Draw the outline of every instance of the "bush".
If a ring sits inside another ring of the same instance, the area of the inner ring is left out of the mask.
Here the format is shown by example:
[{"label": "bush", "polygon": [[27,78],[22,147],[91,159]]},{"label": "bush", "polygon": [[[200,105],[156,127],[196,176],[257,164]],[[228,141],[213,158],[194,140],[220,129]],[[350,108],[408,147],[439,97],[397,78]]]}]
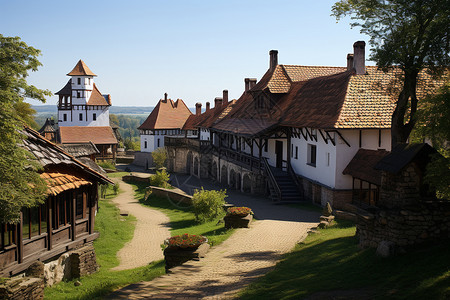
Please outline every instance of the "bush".
[{"label": "bush", "polygon": [[196,190],[193,196],[192,200],[194,213],[198,222],[204,223],[215,219],[223,216],[224,214],[223,205],[225,204],[226,190],[222,190],[218,191],[214,190],[204,190],[203,188],[200,190]]},{"label": "bush", "polygon": [[107,169],[116,170],[116,167],[114,163],[110,161],[98,161],[97,164],[104,169]]},{"label": "bush", "polygon": [[119,185],[117,182],[115,185],[114,183],[113,190],[114,194],[117,195],[119,191]]},{"label": "bush", "polygon": [[108,185],[107,184],[104,184],[100,185],[100,197],[102,198],[106,198],[106,194]]},{"label": "bush", "polygon": [[164,169],[155,172],[157,173],[149,178],[150,180],[150,185],[153,186],[165,188],[168,188],[169,185],[168,182],[170,178],[170,174]]},{"label": "bush", "polygon": [[166,159],[167,159],[167,152],[165,148],[159,148],[152,152],[152,157],[154,162],[157,169],[164,167]]}]

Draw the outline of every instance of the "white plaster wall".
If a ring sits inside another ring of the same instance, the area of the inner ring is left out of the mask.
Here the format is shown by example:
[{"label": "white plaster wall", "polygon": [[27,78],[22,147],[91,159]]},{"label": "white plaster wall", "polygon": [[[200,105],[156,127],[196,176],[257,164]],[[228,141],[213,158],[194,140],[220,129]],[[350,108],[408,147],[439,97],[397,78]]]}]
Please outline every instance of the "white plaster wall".
[{"label": "white plaster wall", "polygon": [[[94,80],[92,76],[72,76],[72,104],[76,105],[81,104],[86,104],[92,93]],[[81,91],[81,96],[79,99],[77,96],[77,92],[79,92],[75,90],[83,90]],[[78,84],[78,78],[82,79],[81,80],[81,84]],[[89,78],[90,80],[90,85],[89,82]]]},{"label": "white plaster wall", "polygon": [[210,133],[208,129],[200,128],[200,140],[209,140],[210,138]]},{"label": "white plaster wall", "polygon": [[[268,150],[266,153],[263,146],[262,152],[262,156],[268,158],[268,164],[274,167],[276,166],[276,160],[275,145],[277,140],[283,142],[283,160],[287,160],[287,140],[285,139],[268,139]],[[254,153],[256,157],[257,156],[259,155],[259,151],[258,147],[255,147],[256,153]]]},{"label": "white plaster wall", "polygon": [[[317,142],[308,138],[307,142],[303,137],[297,138],[292,137],[291,142],[293,146],[293,151],[291,157],[291,165],[295,173],[320,183],[329,187],[334,188],[335,186],[336,148],[329,140],[327,145],[318,132],[317,135]],[[308,144],[316,145],[317,149],[316,158],[316,167],[307,164],[308,160],[307,152]],[[295,147],[298,147],[298,159],[295,155]],[[329,165],[327,157],[329,154]]]},{"label": "white plaster wall", "polygon": [[[152,135],[140,135],[140,141],[141,145],[140,146],[141,152],[153,152],[155,148],[155,142],[154,144],[155,139],[153,138],[156,136]],[[147,146],[145,149],[145,141],[147,141]]]},{"label": "white plaster wall", "polygon": [[[110,126],[109,117],[109,110],[110,109],[106,108],[104,109],[92,110],[88,110],[88,115],[87,126]],[[96,121],[93,121],[93,114],[96,113]]]},{"label": "white plaster wall", "polygon": [[[109,119],[109,108],[107,107],[103,109],[93,110],[77,109],[74,107],[71,112],[66,110],[58,112],[58,125],[61,126],[110,126]],[[67,114],[67,121],[64,123],[63,114]],[[96,113],[97,117],[96,121],[93,121],[93,114]],[[81,122],[79,119],[79,114],[81,113],[83,118]],[[71,114],[74,117],[71,120]]]}]

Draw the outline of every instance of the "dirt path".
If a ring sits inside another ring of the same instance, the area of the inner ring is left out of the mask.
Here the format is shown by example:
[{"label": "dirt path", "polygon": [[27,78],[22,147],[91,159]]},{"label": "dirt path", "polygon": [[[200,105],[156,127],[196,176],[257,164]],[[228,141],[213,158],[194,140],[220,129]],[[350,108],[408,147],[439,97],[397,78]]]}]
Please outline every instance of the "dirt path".
[{"label": "dirt path", "polygon": [[121,212],[126,212],[136,217],[137,221],[134,233],[133,239],[124,246],[118,253],[120,264],[111,270],[121,270],[130,269],[146,265],[155,260],[160,260],[164,258],[160,246],[166,238],[170,237],[169,226],[169,219],[166,215],[159,211],[151,209],[142,205],[135,199],[133,190],[131,186],[118,178],[115,182],[119,182],[121,193],[112,201],[117,204]]},{"label": "dirt path", "polygon": [[237,205],[245,205],[252,208],[258,220],[253,222],[250,229],[239,229],[228,239],[222,244],[211,249],[205,257],[199,261],[191,261],[181,266],[172,269],[172,273],[163,276],[149,282],[142,282],[130,285],[107,296],[108,299],[218,299],[231,298],[240,290],[260,276],[268,272],[276,263],[280,259],[282,254],[288,252],[300,241],[306,237],[308,230],[318,224],[319,213],[299,210],[284,206],[275,206],[265,199],[230,192],[228,201]]}]

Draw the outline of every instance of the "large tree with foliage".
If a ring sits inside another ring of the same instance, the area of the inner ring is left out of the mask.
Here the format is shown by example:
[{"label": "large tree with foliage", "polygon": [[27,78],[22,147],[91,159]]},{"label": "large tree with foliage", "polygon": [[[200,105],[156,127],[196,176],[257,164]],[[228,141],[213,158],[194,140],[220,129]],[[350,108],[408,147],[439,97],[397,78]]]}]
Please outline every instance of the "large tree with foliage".
[{"label": "large tree with foliage", "polygon": [[26,80],[29,71],[36,71],[41,64],[37,58],[41,51],[27,45],[17,37],[5,37],[0,34],[0,223],[14,223],[18,221],[21,208],[34,206],[42,201],[45,195],[46,189],[45,183],[36,171],[39,167],[33,160],[31,154],[19,146],[24,137],[20,132],[24,126],[32,121],[32,111],[29,104],[23,101],[27,97],[45,102],[45,96],[52,94],[47,90],[42,90],[28,84]]},{"label": "large tree with foliage", "polygon": [[391,127],[392,137],[392,147],[399,143],[406,142],[416,122],[416,114],[418,106],[417,91],[419,71],[426,68],[439,76],[440,67],[449,65],[450,19],[450,0],[341,0],[332,6],[332,15],[339,19],[349,15],[355,22],[351,23],[352,27],[361,27],[361,32],[370,36],[370,43],[372,47],[371,59],[376,62],[379,67],[386,70],[393,66],[399,67],[403,72],[402,80],[403,84],[397,100],[396,107],[393,114]]}]

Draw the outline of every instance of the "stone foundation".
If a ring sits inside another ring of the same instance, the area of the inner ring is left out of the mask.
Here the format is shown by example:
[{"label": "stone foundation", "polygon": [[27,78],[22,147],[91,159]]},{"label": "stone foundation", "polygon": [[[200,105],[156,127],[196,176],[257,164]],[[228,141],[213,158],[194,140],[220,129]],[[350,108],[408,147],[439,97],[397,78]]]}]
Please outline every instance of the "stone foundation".
[{"label": "stone foundation", "polygon": [[0,299],[22,300],[23,299],[44,299],[44,281],[42,278],[24,277],[16,277],[14,278],[5,279],[5,281],[0,284]]},{"label": "stone foundation", "polygon": [[336,190],[323,185],[321,185],[306,178],[301,176],[297,176],[303,188],[305,200],[324,206],[325,206],[328,201],[332,205],[333,209],[338,209],[346,211],[350,211],[348,206],[352,203],[352,190]]},{"label": "stone foundation", "polygon": [[138,151],[134,152],[134,159],[133,164],[139,166],[146,167],[148,168],[153,166],[153,158],[151,154],[151,152],[143,152]]},{"label": "stone foundation", "polygon": [[402,208],[380,209],[375,209],[370,212],[359,213],[357,221],[357,235],[359,238],[359,245],[364,248],[368,247],[372,247],[376,248],[383,241],[391,242],[400,247],[423,243],[429,241],[437,241],[443,238],[450,238],[450,202],[430,202]]}]

